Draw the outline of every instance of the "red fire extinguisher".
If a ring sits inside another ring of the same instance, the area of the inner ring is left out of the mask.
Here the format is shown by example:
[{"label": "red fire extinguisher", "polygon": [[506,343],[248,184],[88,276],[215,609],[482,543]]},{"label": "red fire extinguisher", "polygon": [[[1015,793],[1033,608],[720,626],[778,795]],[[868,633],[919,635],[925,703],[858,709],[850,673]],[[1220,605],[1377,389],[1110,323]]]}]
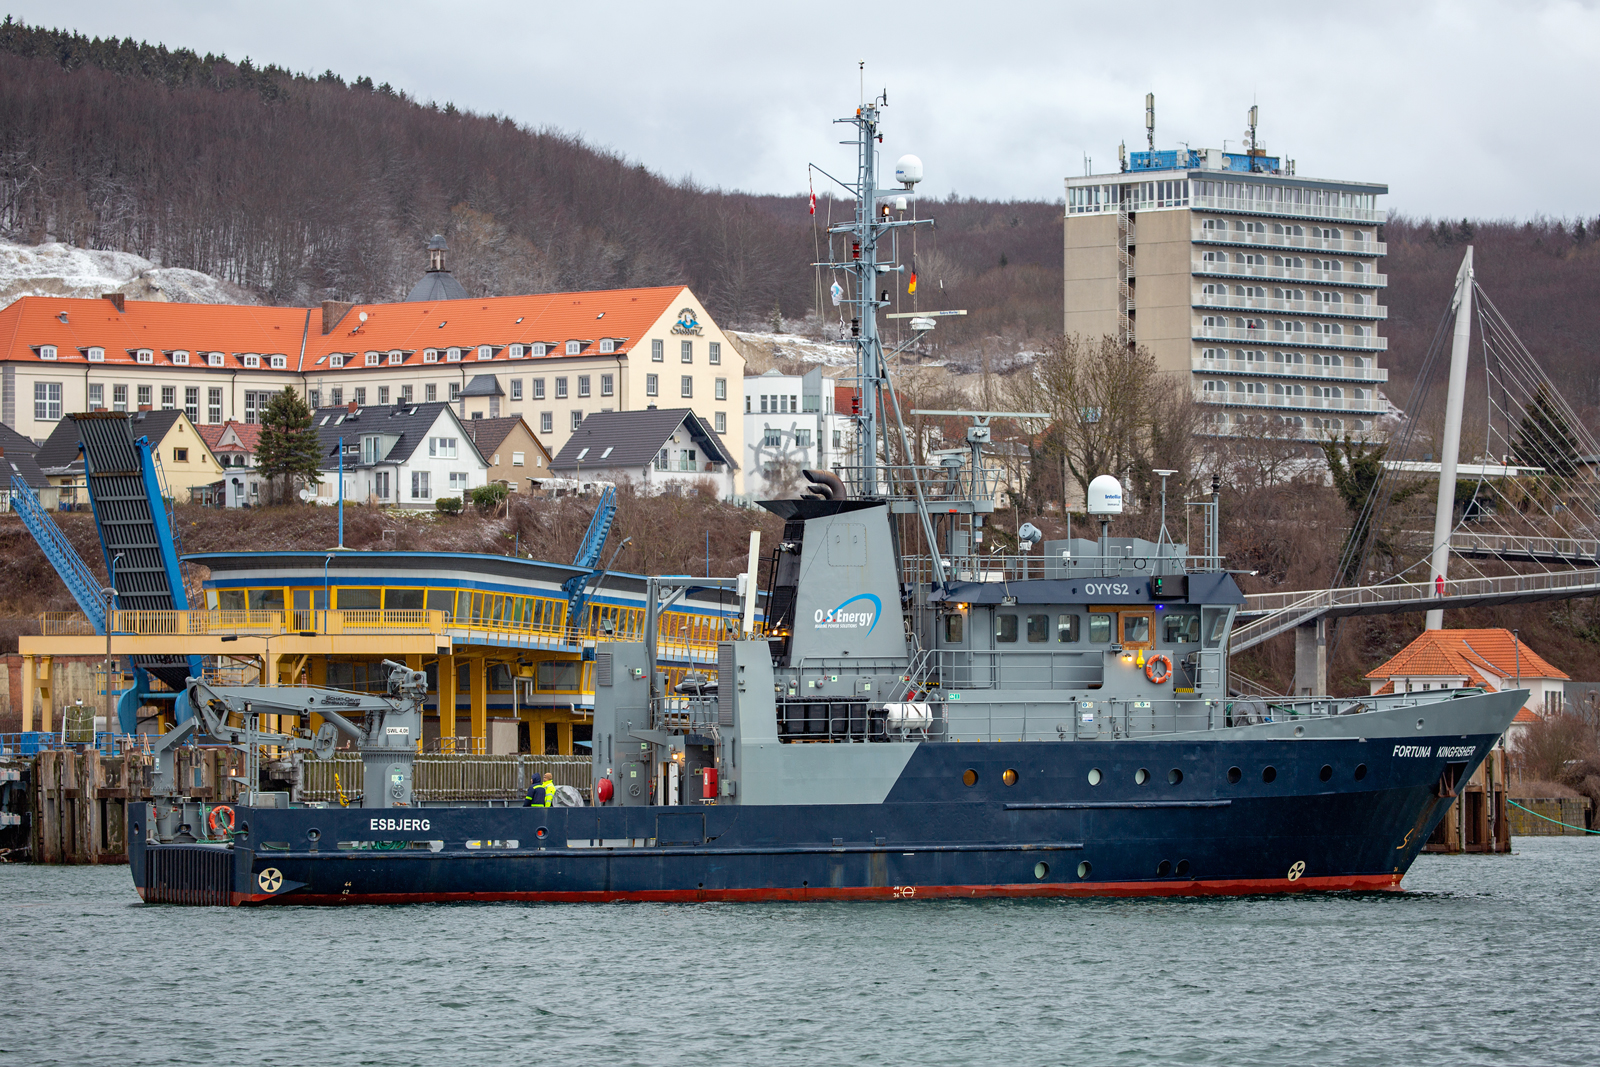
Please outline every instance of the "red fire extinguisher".
[{"label": "red fire extinguisher", "polygon": [[718,786],[717,771],[715,767],[706,767],[702,769],[703,779],[702,799],[715,799],[718,795],[717,790]]}]

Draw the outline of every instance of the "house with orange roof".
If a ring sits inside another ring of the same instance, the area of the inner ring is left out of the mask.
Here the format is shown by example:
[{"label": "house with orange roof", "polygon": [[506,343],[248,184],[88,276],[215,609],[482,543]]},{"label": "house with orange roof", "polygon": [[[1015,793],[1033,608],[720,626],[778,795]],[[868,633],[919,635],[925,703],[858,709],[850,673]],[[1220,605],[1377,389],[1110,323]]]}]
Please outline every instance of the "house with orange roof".
[{"label": "house with orange roof", "polygon": [[1494,691],[1520,687],[1530,690],[1526,706],[1520,709],[1505,737],[1511,748],[1528,724],[1540,720],[1534,708],[1548,713],[1563,706],[1565,685],[1571,678],[1546,661],[1509,629],[1428,629],[1388,661],[1366,675],[1373,695],[1406,692],[1422,692],[1473,687]]},{"label": "house with orange roof", "polygon": [[262,479],[255,471],[257,450],[261,428],[260,424],[230,420],[220,425],[201,425],[196,428],[223,469],[222,490],[216,501],[228,507],[255,506],[260,503]]},{"label": "house with orange roof", "polygon": [[450,402],[461,420],[521,417],[554,454],[588,414],[688,407],[737,454],[743,449],[743,358],[688,287],[680,286],[473,298],[451,282],[442,238],[429,247],[428,274],[406,302],[358,304],[328,301],[313,309],[127,301],[120,293],[93,300],[24,296],[0,311],[0,421],[35,441],[46,440],[65,414],[90,410],[181,410],[195,427],[255,422],[274,393],[291,386],[315,409]]}]

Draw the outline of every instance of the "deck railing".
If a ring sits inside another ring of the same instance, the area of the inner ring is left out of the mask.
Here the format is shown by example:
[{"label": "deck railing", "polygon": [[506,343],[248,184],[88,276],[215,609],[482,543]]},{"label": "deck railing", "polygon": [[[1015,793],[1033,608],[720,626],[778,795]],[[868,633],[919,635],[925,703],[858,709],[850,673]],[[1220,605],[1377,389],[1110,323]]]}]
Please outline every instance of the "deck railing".
[{"label": "deck railing", "polygon": [[[413,766],[413,796],[422,803],[501,802],[520,805],[529,784],[548,772],[553,774],[556,784],[573,786],[588,799],[591,791],[592,761],[589,755],[554,756],[529,754],[469,755],[427,753],[416,755]],[[364,790],[364,767],[358,754],[341,751],[329,760],[304,759],[301,800],[358,806]]]}]

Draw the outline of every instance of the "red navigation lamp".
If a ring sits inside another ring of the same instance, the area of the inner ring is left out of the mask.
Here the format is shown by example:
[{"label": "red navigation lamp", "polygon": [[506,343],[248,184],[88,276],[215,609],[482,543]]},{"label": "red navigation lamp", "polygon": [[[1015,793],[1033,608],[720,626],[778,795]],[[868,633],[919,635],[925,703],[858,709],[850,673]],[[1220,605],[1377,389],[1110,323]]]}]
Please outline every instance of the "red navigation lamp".
[{"label": "red navigation lamp", "polygon": [[861,398],[859,394],[851,396],[851,415],[861,415]]},{"label": "red navigation lamp", "polygon": [[859,260],[861,255],[861,247],[860,242],[852,242],[852,260]]}]

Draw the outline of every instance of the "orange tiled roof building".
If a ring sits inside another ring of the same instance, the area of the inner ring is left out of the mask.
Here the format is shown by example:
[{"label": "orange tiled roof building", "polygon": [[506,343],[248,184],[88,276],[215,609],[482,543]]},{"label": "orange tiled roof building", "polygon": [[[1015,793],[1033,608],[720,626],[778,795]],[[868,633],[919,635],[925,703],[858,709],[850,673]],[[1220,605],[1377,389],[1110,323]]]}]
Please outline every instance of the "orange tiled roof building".
[{"label": "orange tiled roof building", "polygon": [[1373,695],[1473,687],[1498,691],[1520,685],[1529,690],[1528,705],[1518,711],[1511,733],[1520,725],[1538,720],[1533,708],[1552,709],[1562,706],[1565,684],[1571,677],[1550,664],[1506,628],[1426,630],[1391,659],[1366,675]]},{"label": "orange tiled roof building", "polygon": [[0,311],[0,422],[37,441],[47,438],[64,414],[88,410],[183,410],[198,427],[256,423],[271,394],[290,386],[314,408],[344,405],[374,406],[449,400],[463,420],[522,416],[552,455],[589,412],[689,406],[738,454],[742,449],[742,358],[693,293],[684,286],[472,298],[448,275],[442,238],[429,246],[429,267],[408,301],[359,305],[328,301],[316,309],[128,301],[116,293],[100,299],[21,297]]}]

